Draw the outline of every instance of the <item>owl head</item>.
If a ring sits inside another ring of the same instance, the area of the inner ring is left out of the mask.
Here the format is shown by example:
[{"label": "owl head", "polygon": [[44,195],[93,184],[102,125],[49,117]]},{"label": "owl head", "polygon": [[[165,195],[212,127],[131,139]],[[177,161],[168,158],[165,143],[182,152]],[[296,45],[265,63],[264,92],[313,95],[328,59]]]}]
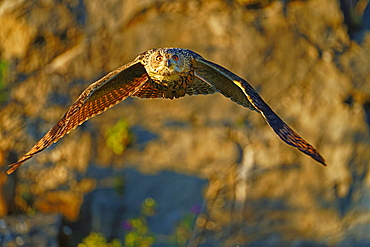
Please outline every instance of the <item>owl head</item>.
[{"label": "owl head", "polygon": [[182,50],[177,48],[160,48],[158,49],[153,49],[148,55],[146,69],[151,77],[158,78],[159,80],[168,79],[174,79],[177,75],[188,72],[191,68],[190,60]]}]

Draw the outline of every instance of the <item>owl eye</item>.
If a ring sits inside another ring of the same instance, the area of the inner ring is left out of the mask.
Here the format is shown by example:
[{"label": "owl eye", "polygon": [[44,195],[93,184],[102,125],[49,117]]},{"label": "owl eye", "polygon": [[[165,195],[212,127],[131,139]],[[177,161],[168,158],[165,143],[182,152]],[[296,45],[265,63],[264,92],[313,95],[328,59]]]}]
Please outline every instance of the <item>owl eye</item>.
[{"label": "owl eye", "polygon": [[180,58],[176,55],[173,55],[172,58],[174,61],[178,61],[179,59]]},{"label": "owl eye", "polygon": [[163,56],[161,55],[158,55],[158,57],[157,55],[155,59],[157,59],[155,60],[159,62],[163,60]]}]

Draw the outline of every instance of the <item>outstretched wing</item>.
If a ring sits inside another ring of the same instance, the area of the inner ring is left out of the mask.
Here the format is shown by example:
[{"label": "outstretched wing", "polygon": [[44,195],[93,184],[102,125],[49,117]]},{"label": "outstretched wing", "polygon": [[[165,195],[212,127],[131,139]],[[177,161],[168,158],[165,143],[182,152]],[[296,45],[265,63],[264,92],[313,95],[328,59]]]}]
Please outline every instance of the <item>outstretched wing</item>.
[{"label": "outstretched wing", "polygon": [[281,139],[288,144],[298,149],[302,152],[310,156],[321,164],[326,165],[323,157],[317,152],[313,146],[308,143],[290,128],[263,100],[260,96],[248,82],[222,67],[200,57],[196,57],[193,61],[195,72],[195,77],[215,87],[217,91],[239,104],[261,113],[268,124]]},{"label": "outstretched wing", "polygon": [[15,163],[11,164],[7,174],[11,174],[13,172],[21,165],[36,154],[47,148],[75,128],[90,118],[104,111],[125,99],[140,89],[145,83],[149,81],[149,77],[143,65],[138,61],[123,66],[111,72],[99,80],[93,83],[87,88],[81,94],[55,126],[48,131],[28,152]]}]

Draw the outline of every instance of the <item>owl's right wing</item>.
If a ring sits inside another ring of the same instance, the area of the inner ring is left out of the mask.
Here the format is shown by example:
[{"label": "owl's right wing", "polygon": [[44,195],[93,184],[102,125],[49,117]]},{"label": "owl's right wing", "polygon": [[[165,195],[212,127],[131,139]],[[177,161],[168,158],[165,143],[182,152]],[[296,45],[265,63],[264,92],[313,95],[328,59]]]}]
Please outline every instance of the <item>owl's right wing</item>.
[{"label": "owl's right wing", "polygon": [[75,128],[90,118],[104,111],[120,102],[138,91],[144,84],[150,80],[148,75],[144,67],[139,60],[134,61],[111,72],[102,78],[95,82],[85,89],[55,126],[50,129],[32,148],[15,163],[11,164],[9,169],[7,170],[7,174],[11,174],[13,172],[21,165],[36,154],[47,148]]},{"label": "owl's right wing", "polygon": [[273,111],[248,82],[221,66],[197,56],[194,56],[193,63],[195,73],[195,77],[213,86],[215,90],[237,103],[260,113],[264,118],[268,124],[279,137],[287,144],[296,148],[302,152],[310,156],[321,164],[326,165],[323,157],[307,142],[294,131]]}]

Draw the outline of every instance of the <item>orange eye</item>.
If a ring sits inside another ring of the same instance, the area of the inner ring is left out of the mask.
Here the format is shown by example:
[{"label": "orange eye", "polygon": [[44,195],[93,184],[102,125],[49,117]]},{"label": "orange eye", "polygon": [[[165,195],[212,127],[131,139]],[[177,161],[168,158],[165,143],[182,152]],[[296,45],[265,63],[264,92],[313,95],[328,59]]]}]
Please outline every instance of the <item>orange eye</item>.
[{"label": "orange eye", "polygon": [[176,55],[173,55],[172,58],[174,61],[178,61],[179,59],[180,58]]},{"label": "orange eye", "polygon": [[155,59],[157,59],[155,60],[159,62],[163,60],[163,56],[159,55],[158,56],[157,55]]}]

